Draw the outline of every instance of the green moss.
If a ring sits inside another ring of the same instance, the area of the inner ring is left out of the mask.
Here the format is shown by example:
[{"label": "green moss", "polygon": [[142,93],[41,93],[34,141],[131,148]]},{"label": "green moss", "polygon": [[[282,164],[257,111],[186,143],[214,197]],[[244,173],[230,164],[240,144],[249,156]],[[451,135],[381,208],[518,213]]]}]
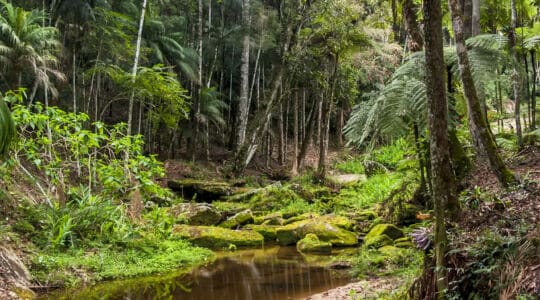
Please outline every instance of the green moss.
[{"label": "green moss", "polygon": [[198,226],[178,225],[173,228],[173,237],[182,238],[187,240],[198,246],[216,249],[228,248],[232,244],[241,247],[255,247],[262,246],[265,238],[260,234],[254,231],[244,230],[233,230],[224,228],[207,226]]},{"label": "green moss", "polygon": [[383,233],[382,235],[375,236],[369,237],[366,236],[364,239],[364,246],[365,248],[369,248],[376,249],[385,246],[392,245],[393,243],[392,239]]},{"label": "green moss", "polygon": [[308,234],[302,239],[297,243],[297,250],[300,252],[309,253],[307,252],[326,253],[330,253],[332,249],[332,244],[329,242],[324,242],[320,240],[317,236],[318,235],[313,234],[309,233],[311,234]]},{"label": "green moss", "polygon": [[[290,245],[295,243],[306,236],[306,235],[311,233],[317,235],[321,241],[329,242],[334,246],[353,246],[358,244],[357,236],[352,232],[345,230],[330,222],[336,217],[324,216],[322,217],[314,218],[296,222],[278,228],[276,233],[278,242],[283,245]],[[342,221],[341,225],[347,227],[346,222],[339,218],[337,219]]]},{"label": "green moss", "polygon": [[403,231],[394,225],[392,224],[379,224],[374,226],[366,236],[365,239],[369,239],[378,236],[385,235],[389,237],[390,239],[394,240],[400,238],[404,236]]},{"label": "green moss", "polygon": [[256,232],[257,232],[263,236],[265,241],[273,242],[276,241],[277,236],[276,231],[277,226],[269,225],[260,225],[250,224],[245,226],[245,229],[252,230]]},{"label": "green moss", "polygon": [[232,228],[236,228],[242,225],[248,224],[249,223],[253,223],[254,219],[251,211],[250,209],[240,212],[233,216],[229,218],[223,222],[219,224],[219,227],[227,228],[231,229]]}]

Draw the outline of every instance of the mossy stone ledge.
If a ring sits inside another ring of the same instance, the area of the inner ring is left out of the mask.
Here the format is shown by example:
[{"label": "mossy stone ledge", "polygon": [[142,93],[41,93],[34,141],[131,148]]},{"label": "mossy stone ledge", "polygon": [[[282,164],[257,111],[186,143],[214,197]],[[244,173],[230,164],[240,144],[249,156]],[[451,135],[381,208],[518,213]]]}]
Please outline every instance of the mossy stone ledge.
[{"label": "mossy stone ledge", "polygon": [[186,239],[195,245],[198,246],[214,249],[222,249],[227,248],[231,245],[238,247],[259,247],[263,245],[264,241],[264,236],[254,230],[233,230],[224,228],[209,226],[176,225],[173,229],[173,237]]}]

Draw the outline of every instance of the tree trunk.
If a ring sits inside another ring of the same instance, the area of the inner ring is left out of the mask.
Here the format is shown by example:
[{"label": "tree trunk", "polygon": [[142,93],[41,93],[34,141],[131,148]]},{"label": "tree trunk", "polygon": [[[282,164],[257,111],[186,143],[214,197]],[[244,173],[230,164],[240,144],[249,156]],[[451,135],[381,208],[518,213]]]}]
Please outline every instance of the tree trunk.
[{"label": "tree trunk", "polygon": [[314,127],[315,120],[318,109],[318,105],[313,105],[308,118],[306,132],[300,148],[300,152],[297,158],[298,163],[298,169],[302,169],[304,160],[313,135]]},{"label": "tree trunk", "polygon": [[535,130],[536,128],[536,80],[537,76],[536,59],[535,51],[534,49],[530,51],[530,53],[533,79],[532,82],[531,101],[530,99],[531,107],[531,119],[530,126],[531,130]]},{"label": "tree trunk", "polygon": [[246,134],[249,109],[249,56],[250,52],[249,19],[249,0],[243,0],[242,17],[242,22],[244,27],[245,33],[243,37],[243,44],[241,56],[241,70],[240,95],[238,103],[238,110],[236,134],[236,142],[235,149],[237,153],[240,150],[244,143]]},{"label": "tree trunk", "polygon": [[442,25],[442,16],[440,0],[432,0],[424,2],[425,40],[426,74],[426,83],[428,106],[428,121],[430,133],[430,151],[432,170],[432,196],[434,204],[435,220],[435,256],[436,262],[435,273],[438,299],[444,299],[444,292],[448,284],[446,276],[445,263],[445,257],[447,241],[445,223],[445,208],[450,216],[455,220],[458,212],[457,200],[455,180],[451,167],[449,150],[447,97],[445,87],[445,73],[440,71],[445,69],[443,50]]},{"label": "tree trunk", "polygon": [[278,117],[278,129],[279,133],[278,142],[278,162],[280,166],[284,166],[285,146],[284,135],[283,108],[283,104],[280,104],[279,108]]},{"label": "tree trunk", "polygon": [[[133,82],[135,81],[137,73],[138,66],[142,39],[142,34],[147,4],[147,0],[143,0],[140,19],[139,24],[137,39],[136,45],[136,49],[132,71]],[[127,135],[131,135],[132,131],[133,110],[134,106],[134,91],[132,91],[129,102],[128,113]]]},{"label": "tree trunk", "polygon": [[461,0],[462,4],[462,9],[461,11],[463,15],[463,23],[464,21],[463,30],[464,40],[466,40],[472,36],[472,13],[473,5],[472,0]]},{"label": "tree trunk", "polygon": [[291,174],[295,177],[298,173],[298,163],[297,159],[298,155],[298,142],[299,138],[298,113],[298,92],[295,93],[293,108],[293,154],[292,165]]},{"label": "tree trunk", "polygon": [[523,145],[522,132],[521,120],[520,111],[522,92],[522,81],[520,72],[519,67],[519,61],[517,51],[515,50],[516,42],[517,13],[516,5],[515,0],[511,0],[511,27],[509,33],[509,50],[512,58],[513,64],[513,70],[511,75],[515,109],[514,110],[515,123],[518,148],[522,149]]},{"label": "tree trunk", "polygon": [[396,43],[400,43],[400,26],[398,22],[398,17],[397,0],[391,0],[392,21],[392,29],[394,37],[394,42]]},{"label": "tree trunk", "polygon": [[413,0],[402,0],[403,17],[404,17],[406,32],[407,30],[408,47],[411,52],[417,52],[423,50],[423,40],[422,36],[417,20],[417,7]]},{"label": "tree trunk", "polygon": [[513,173],[507,168],[497,151],[497,146],[493,137],[490,133],[487,126],[487,121],[484,117],[473,80],[463,32],[463,17],[461,13],[462,10],[457,0],[449,0],[451,11],[453,27],[455,35],[456,48],[461,77],[468,110],[469,128],[472,136],[475,142],[475,148],[477,155],[481,157],[485,151],[491,168],[497,177],[501,185],[506,187],[515,182],[516,180]]},{"label": "tree trunk", "polygon": [[480,7],[481,9],[481,0],[472,0],[472,36],[476,36],[480,34],[481,32],[480,20],[481,12]]},{"label": "tree trunk", "polygon": [[191,160],[196,161],[197,149],[199,143],[200,127],[200,119],[202,90],[204,85],[202,72],[203,72],[203,8],[203,4],[202,0],[198,0],[198,20],[197,24],[198,40],[198,83],[197,94],[194,98],[194,106],[195,106],[193,122],[193,132],[190,151],[191,153]]}]

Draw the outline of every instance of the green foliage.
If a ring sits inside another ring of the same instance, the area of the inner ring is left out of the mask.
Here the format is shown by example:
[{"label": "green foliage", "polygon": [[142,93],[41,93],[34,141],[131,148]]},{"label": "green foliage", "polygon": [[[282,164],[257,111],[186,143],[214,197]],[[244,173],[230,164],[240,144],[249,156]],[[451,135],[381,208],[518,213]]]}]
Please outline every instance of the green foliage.
[{"label": "green foliage", "polygon": [[344,173],[351,174],[362,174],[364,173],[363,158],[359,157],[351,157],[351,158],[340,161],[336,163],[334,167],[338,170]]},{"label": "green foliage", "polygon": [[380,203],[388,197],[392,191],[399,189],[407,176],[399,172],[394,173],[384,174],[378,174],[371,177],[364,182],[341,190],[338,196],[331,201],[337,211],[347,211],[351,209],[358,210],[368,209],[374,205]]},{"label": "green foliage", "polygon": [[[10,109],[9,108],[0,93],[0,157],[4,157],[7,153],[12,140],[15,135],[15,128]],[[8,91],[7,96],[9,97],[10,93]]]},{"label": "green foliage", "polygon": [[371,156],[373,160],[381,164],[390,169],[396,170],[400,165],[404,165],[413,153],[412,145],[408,140],[404,138],[400,138],[395,141],[389,145],[381,147],[371,152],[370,156]]},{"label": "green foliage", "polygon": [[[143,140],[141,136],[125,136],[125,124],[118,124],[110,128],[99,122],[93,123],[89,128],[86,124],[90,121],[88,115],[69,113],[55,107],[45,108],[41,103],[36,103],[30,108],[16,103],[13,107],[13,115],[20,137],[14,146],[12,158],[18,163],[30,164],[44,175],[50,187],[59,186],[65,189],[69,186],[84,184],[91,190],[98,193],[105,198],[117,199],[122,198],[131,190],[140,189],[147,199],[154,196],[168,198],[171,194],[152,180],[165,174],[162,165],[154,156],[143,156]],[[124,157],[130,157],[127,162]]]},{"label": "green foliage", "polygon": [[391,246],[386,246],[379,249],[371,249],[363,248],[358,254],[353,261],[353,273],[356,277],[363,278],[368,278],[372,276],[379,276],[404,275],[409,277],[413,277],[418,275],[421,268],[423,256],[421,251],[411,248],[398,248]]},{"label": "green foliage", "polygon": [[[141,240],[134,244],[127,250],[117,250],[109,248],[98,248],[88,253],[79,249],[73,249],[61,252],[52,251],[34,256],[32,260],[32,272],[38,282],[46,282],[50,284],[71,285],[80,284],[83,277],[90,283],[102,280],[148,275],[155,273],[165,273],[176,269],[208,262],[213,256],[212,252],[206,249],[193,247],[183,240]],[[72,273],[70,269],[76,269],[79,274]]]}]

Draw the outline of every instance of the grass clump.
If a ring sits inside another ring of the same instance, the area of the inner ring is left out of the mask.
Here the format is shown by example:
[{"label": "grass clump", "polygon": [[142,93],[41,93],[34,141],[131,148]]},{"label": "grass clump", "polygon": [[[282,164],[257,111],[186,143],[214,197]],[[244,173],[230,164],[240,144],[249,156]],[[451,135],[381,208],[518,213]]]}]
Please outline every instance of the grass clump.
[{"label": "grass clump", "polygon": [[32,260],[31,271],[34,277],[38,282],[47,283],[51,285],[66,285],[71,286],[81,283],[94,283],[101,280],[140,276],[166,272],[176,269],[206,263],[214,256],[210,250],[191,246],[188,242],[181,240],[175,240],[151,241],[145,240],[133,242],[130,248],[126,250],[103,247],[90,250],[77,249],[73,248],[66,251],[50,251],[34,256]]}]

